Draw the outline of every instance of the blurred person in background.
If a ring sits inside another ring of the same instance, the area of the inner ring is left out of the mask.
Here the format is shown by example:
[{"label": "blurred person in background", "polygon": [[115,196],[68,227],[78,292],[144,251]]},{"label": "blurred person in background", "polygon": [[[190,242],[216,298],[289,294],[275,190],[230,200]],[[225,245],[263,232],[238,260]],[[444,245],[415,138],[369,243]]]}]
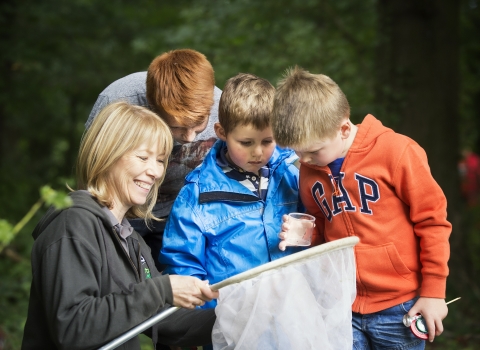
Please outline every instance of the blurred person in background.
[{"label": "blurred person in background", "polygon": [[469,207],[473,207],[479,203],[480,191],[480,157],[469,148],[462,149],[462,158],[459,164],[459,171],[461,183],[461,192],[462,196],[466,202]]}]

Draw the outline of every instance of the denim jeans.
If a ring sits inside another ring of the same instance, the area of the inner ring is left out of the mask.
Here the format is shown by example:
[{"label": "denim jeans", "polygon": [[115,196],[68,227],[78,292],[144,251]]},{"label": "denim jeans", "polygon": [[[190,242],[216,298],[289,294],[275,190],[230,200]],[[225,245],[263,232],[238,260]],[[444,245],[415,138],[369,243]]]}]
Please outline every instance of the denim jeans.
[{"label": "denim jeans", "polygon": [[419,298],[414,299],[381,311],[369,314],[361,314],[352,312],[353,340],[353,350],[359,350],[384,349],[401,350],[405,349],[414,350],[423,350],[425,347],[425,341],[415,337],[410,328],[403,325],[403,317],[411,308]]}]

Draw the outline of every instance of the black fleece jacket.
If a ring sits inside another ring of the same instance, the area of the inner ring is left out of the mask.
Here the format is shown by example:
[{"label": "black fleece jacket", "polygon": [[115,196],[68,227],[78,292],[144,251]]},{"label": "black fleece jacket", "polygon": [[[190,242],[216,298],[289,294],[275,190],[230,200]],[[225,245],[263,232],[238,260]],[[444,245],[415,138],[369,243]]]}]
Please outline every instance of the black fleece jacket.
[{"label": "black fleece jacket", "polygon": [[[85,191],[78,191],[70,194],[74,204],[69,208],[61,210],[50,209],[38,224],[33,233],[35,240],[31,256],[33,278],[31,288],[28,314],[23,337],[22,349],[95,349],[117,337],[154,315],[166,304],[173,304],[173,296],[169,277],[161,274],[157,271],[148,247],[140,235],[133,231],[132,238],[138,240],[141,255],[145,258],[150,269],[152,278],[145,280],[144,273],[140,275],[122,246],[118,237],[112,228],[109,218],[98,203]],[[185,345],[199,345],[210,342],[210,334],[215,318],[213,313],[202,313],[203,310],[180,310],[165,320],[163,329],[171,334],[162,334],[161,326],[159,332],[159,340],[165,339],[167,343]],[[118,349],[140,349],[138,336],[124,344]],[[193,329],[189,322],[202,322],[202,328]]]}]

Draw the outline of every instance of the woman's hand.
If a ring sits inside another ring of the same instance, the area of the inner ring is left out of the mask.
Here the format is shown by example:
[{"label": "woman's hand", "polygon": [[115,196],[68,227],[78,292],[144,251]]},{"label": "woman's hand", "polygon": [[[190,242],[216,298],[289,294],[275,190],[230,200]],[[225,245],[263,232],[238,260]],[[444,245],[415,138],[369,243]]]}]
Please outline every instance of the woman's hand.
[{"label": "woman's hand", "polygon": [[192,309],[198,306],[203,306],[207,300],[208,302],[219,297],[219,291],[212,291],[207,281],[203,281],[197,278],[191,276],[169,275],[173,293],[173,304],[176,306]]}]

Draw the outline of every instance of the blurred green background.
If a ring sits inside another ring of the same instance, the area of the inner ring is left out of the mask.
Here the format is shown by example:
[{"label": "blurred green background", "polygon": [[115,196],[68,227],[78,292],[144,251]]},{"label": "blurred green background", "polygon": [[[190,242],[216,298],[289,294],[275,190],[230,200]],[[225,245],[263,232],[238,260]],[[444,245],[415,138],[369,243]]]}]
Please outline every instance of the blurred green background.
[{"label": "blurred green background", "polygon": [[[66,183],[74,187],[73,168],[85,121],[99,93],[111,82],[128,74],[145,70],[155,56],[171,49],[192,48],[205,54],[215,69],[216,85],[222,88],[226,80],[239,72],[249,72],[268,79],[275,85],[287,67],[298,65],[314,73],[323,73],[333,78],[345,92],[351,104],[352,120],[357,123],[369,112],[385,124],[413,138],[427,151],[432,172],[447,196],[449,217],[454,226],[451,241],[450,275],[447,290],[448,300],[461,296],[462,300],[450,305],[444,334],[426,347],[430,349],[478,349],[480,344],[480,277],[480,207],[466,205],[460,193],[460,180],[457,166],[464,148],[480,152],[480,0],[335,0],[186,0],[166,1],[142,0],[41,0],[4,0],[0,5],[0,219],[12,225],[18,222],[39,198],[39,190],[44,184],[63,191]],[[0,350],[19,349],[27,310],[31,273],[29,256],[32,244],[31,231],[45,209],[45,205],[0,254]],[[0,221],[0,242],[7,240],[2,234]]]}]

